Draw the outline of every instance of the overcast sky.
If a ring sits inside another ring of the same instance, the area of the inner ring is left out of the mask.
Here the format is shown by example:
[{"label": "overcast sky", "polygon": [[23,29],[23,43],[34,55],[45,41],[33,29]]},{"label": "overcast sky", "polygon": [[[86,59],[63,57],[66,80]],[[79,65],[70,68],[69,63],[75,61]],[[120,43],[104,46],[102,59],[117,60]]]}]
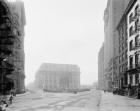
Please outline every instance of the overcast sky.
[{"label": "overcast sky", "polygon": [[97,81],[98,77],[98,53],[104,39],[104,31],[103,14],[108,0],[23,0],[25,4],[26,17],[25,36],[25,48],[26,60],[25,62],[26,84],[33,81],[35,73],[38,69],[41,64],[45,62],[48,63],[59,63],[72,64],[76,64],[80,67],[81,73],[81,84],[91,84],[96,81]]}]

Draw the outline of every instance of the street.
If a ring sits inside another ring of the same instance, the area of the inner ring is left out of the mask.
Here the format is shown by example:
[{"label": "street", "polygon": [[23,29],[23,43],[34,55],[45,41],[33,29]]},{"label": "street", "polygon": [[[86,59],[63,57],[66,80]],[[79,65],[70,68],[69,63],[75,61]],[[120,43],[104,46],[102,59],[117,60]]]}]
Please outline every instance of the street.
[{"label": "street", "polygon": [[40,91],[36,92],[29,92],[25,94],[17,95],[17,96],[14,100],[13,104],[9,106],[8,110],[6,111],[140,111],[140,100],[126,97],[117,95],[113,95],[112,93],[105,92],[107,93],[101,92],[103,91],[91,90],[93,91],[82,92],[76,93],[78,94],[66,93],[45,93]]},{"label": "street", "polygon": [[[96,107],[99,103],[100,95],[99,91],[92,92],[94,91],[86,92],[81,92],[77,94],[67,93],[44,93],[40,91],[41,92],[37,91],[39,92],[32,92],[25,94],[21,95],[17,95],[17,97],[15,97],[13,104],[9,106],[8,111],[67,111],[71,110],[74,111],[81,110],[85,111],[85,110],[89,111],[91,109],[97,109],[97,107]],[[92,103],[94,104],[91,104]]]}]

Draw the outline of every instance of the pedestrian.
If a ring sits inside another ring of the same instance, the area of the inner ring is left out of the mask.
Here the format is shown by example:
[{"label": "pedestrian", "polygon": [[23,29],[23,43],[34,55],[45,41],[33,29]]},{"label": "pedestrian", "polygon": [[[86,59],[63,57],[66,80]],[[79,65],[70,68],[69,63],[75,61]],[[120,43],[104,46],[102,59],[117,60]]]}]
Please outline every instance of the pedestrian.
[{"label": "pedestrian", "polygon": [[15,96],[14,95],[14,89],[11,89],[10,94],[11,95]]},{"label": "pedestrian", "polygon": [[12,104],[13,99],[13,95],[10,95],[9,102],[10,100],[10,104]]},{"label": "pedestrian", "polygon": [[140,83],[138,83],[137,92],[137,98],[140,99]]},{"label": "pedestrian", "polygon": [[13,92],[13,96],[16,96],[16,89],[14,87]]}]

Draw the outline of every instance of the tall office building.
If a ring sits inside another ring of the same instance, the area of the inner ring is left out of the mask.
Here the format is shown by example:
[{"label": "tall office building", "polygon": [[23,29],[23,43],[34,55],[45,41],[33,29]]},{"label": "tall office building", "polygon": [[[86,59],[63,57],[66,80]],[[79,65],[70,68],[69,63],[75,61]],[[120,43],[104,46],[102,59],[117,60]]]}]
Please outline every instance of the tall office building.
[{"label": "tall office building", "polygon": [[104,62],[104,43],[100,49],[99,53],[98,54],[98,89],[102,90],[105,89],[105,84],[103,83],[105,82],[104,78],[105,80],[104,75],[104,65],[103,60]]}]

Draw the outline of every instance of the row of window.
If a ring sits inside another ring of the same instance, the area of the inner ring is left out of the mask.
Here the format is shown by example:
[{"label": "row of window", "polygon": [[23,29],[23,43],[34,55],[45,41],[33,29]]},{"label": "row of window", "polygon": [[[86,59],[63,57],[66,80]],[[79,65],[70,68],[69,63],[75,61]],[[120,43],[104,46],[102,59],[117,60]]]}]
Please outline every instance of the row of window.
[{"label": "row of window", "polygon": [[126,51],[122,53],[119,57],[119,63],[121,63],[125,61],[126,59],[127,61],[127,49]]},{"label": "row of window", "polygon": [[127,40],[127,32],[126,28],[127,30],[126,23],[122,24],[122,25],[119,29],[119,43],[120,43]]},{"label": "row of window", "polygon": [[[129,59],[129,69],[131,69],[135,68],[140,67],[140,54],[138,53],[137,52],[134,56],[130,56]],[[120,72],[125,72],[127,69],[127,62],[119,66],[119,72],[122,73]],[[135,60],[135,65],[134,63]],[[134,57],[135,57],[135,58],[134,59]]]},{"label": "row of window", "polygon": [[119,47],[119,53],[121,53],[126,47],[127,49],[127,41],[123,42]]},{"label": "row of window", "polygon": [[127,69],[127,62],[119,66],[119,73],[125,72]]},{"label": "row of window", "polygon": [[140,46],[140,39],[138,34],[135,38],[135,43],[132,39],[129,43],[129,51],[131,51]]},{"label": "row of window", "polygon": [[139,6],[138,4],[135,8],[135,11],[130,14],[129,19],[129,23],[131,23],[139,14],[139,9],[140,11]]},{"label": "row of window", "polygon": [[[132,85],[138,84],[139,80],[139,75],[137,74],[135,75],[130,75],[130,84],[134,84]],[[136,79],[133,79],[134,78]],[[135,81],[134,82],[134,80],[135,80]]]},{"label": "row of window", "polygon": [[131,36],[136,33],[139,27],[139,23],[140,9],[138,4],[135,8],[135,11],[130,14],[129,19],[129,23],[132,23],[130,22],[135,21],[135,26],[131,26],[129,30],[129,36]]},{"label": "row of window", "polygon": [[[128,68],[132,69],[140,66],[140,54],[139,53],[135,53],[135,55],[133,56],[131,56],[129,57],[129,61],[130,67]],[[134,57],[134,56],[135,56],[135,60]],[[134,64],[134,62],[135,62],[135,63]]]},{"label": "row of window", "polygon": [[140,22],[138,18],[136,22],[135,20],[135,25],[130,27],[129,32],[129,37],[130,37],[135,34],[140,30]]}]

